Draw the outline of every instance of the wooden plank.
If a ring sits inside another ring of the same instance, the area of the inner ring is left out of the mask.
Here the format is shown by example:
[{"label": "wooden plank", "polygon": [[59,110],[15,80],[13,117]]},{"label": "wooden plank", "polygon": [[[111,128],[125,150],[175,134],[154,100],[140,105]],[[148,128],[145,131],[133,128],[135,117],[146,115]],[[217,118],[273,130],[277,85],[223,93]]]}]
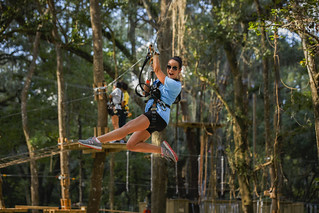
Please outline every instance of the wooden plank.
[{"label": "wooden plank", "polygon": [[125,211],[121,210],[117,210],[103,209],[99,209],[100,213],[101,211],[105,212],[109,212],[122,213],[139,213],[137,212]]},{"label": "wooden plank", "polygon": [[15,208],[24,209],[40,209],[38,210],[47,209],[59,209],[59,207],[47,206],[36,206],[20,205],[15,205]]},{"label": "wooden plank", "polygon": [[[65,149],[70,150],[91,150],[91,154],[93,152],[101,152],[101,151],[96,150],[83,146],[79,145],[78,142],[73,142],[68,144],[68,143],[63,145]],[[127,150],[126,145],[127,144],[117,143],[104,143],[102,146],[102,150],[103,152],[103,149],[112,149],[123,150]]]},{"label": "wooden plank", "polygon": [[28,212],[28,209],[24,209],[12,208],[2,208],[1,210],[0,208],[0,212],[3,213],[20,212]]},{"label": "wooden plank", "polygon": [[44,208],[43,213],[86,213],[86,210],[76,209],[45,209]]}]

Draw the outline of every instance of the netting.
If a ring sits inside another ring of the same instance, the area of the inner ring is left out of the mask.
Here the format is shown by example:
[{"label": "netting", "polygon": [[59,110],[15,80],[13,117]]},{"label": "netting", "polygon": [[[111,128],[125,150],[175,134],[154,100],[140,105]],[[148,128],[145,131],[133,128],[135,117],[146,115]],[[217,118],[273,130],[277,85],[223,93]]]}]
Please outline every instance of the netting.
[{"label": "netting", "polygon": [[[9,167],[7,166],[15,165],[23,163],[29,162],[32,160],[37,160],[42,158],[49,157],[55,155],[56,155],[62,152],[59,145],[54,145],[56,146],[47,147],[40,149],[36,150],[32,152],[33,156],[31,159],[30,154],[29,152],[28,152],[17,154],[13,156],[11,156],[5,157],[0,159],[0,168]],[[70,151],[70,149],[63,149],[63,153],[65,151]],[[77,142],[72,142],[71,144],[74,144]],[[68,145],[70,145],[70,144],[69,142]]]}]

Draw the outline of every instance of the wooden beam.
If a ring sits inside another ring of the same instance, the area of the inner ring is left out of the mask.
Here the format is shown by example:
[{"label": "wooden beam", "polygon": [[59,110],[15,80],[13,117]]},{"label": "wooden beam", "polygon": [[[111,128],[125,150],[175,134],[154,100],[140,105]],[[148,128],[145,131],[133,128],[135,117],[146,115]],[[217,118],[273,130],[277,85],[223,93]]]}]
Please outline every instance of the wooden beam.
[{"label": "wooden beam", "polygon": [[116,210],[104,209],[100,209],[100,211],[110,212],[121,213],[138,213],[138,212],[124,211],[120,210]]},{"label": "wooden beam", "polygon": [[44,208],[43,213],[86,213],[86,210],[76,209],[45,209]]},{"label": "wooden beam", "polygon": [[0,213],[4,213],[19,212],[28,212],[28,209],[24,209],[10,208],[2,208],[1,210],[0,208]]},{"label": "wooden beam", "polygon": [[78,142],[69,142],[71,143],[64,144],[64,148],[68,150],[90,150],[86,153],[99,152],[104,152],[103,150],[106,149],[112,151],[112,150],[116,152],[116,151],[120,151],[127,150],[126,145],[127,144],[115,143],[105,143],[102,145],[102,149],[101,151],[96,150],[79,145]]},{"label": "wooden beam", "polygon": [[45,209],[59,209],[59,207],[47,206],[36,206],[20,205],[15,205],[15,208],[20,209],[28,209],[26,210],[31,209],[36,209],[40,210]]}]

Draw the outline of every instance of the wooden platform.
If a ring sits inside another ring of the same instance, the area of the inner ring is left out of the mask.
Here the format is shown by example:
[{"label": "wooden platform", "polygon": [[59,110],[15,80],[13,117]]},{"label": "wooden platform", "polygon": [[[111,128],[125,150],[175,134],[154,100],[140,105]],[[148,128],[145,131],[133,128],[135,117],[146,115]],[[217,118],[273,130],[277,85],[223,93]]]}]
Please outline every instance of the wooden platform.
[{"label": "wooden platform", "polygon": [[[80,208],[82,209],[59,209],[59,207],[51,206],[34,206],[20,205],[16,205],[15,208],[6,208],[0,209],[0,213],[4,213],[21,212],[28,212],[28,210],[40,210],[44,213],[86,213],[86,207],[84,206]],[[127,211],[119,210],[101,209],[98,211],[103,212],[124,213],[138,213],[136,212]]]},{"label": "wooden platform", "polygon": [[20,205],[16,205],[14,209],[21,210],[26,210],[24,211],[14,211],[17,212],[28,212],[28,210],[42,210],[43,212],[44,213],[56,213],[54,212],[61,213],[85,213],[86,211],[86,207],[85,207],[82,209],[59,209],[59,207],[51,206],[34,206]]},{"label": "wooden platform", "polygon": [[28,209],[26,210],[31,209],[42,210],[47,208],[58,209],[59,209],[59,207],[47,206],[36,206],[20,205],[15,205],[15,208],[18,209]]},{"label": "wooden platform", "polygon": [[43,209],[43,213],[86,213],[86,210],[76,209]]},{"label": "wooden platform", "polygon": [[106,143],[102,145],[102,150],[99,151],[99,150],[92,149],[81,145],[76,141],[76,142],[71,141],[71,142],[62,144],[65,147],[62,147],[68,151],[77,150],[82,150],[85,154],[89,153],[104,152],[117,152],[127,150],[126,145],[127,144],[119,143]]}]

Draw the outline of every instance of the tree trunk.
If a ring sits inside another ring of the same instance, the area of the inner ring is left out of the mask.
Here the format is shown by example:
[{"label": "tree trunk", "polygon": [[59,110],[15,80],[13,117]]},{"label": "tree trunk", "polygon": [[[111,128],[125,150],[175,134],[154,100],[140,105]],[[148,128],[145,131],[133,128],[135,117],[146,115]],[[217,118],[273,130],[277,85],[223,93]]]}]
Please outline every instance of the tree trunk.
[{"label": "tree trunk", "polygon": [[[163,212],[163,209],[166,209],[166,197],[167,175],[167,166],[165,160],[158,155],[154,155],[153,162],[153,168],[152,179],[153,185],[151,199],[151,209],[152,213],[159,213]],[[161,68],[165,74],[166,66],[168,61],[171,56],[171,42],[172,38],[171,31],[171,19],[167,12],[167,7],[171,1],[169,0],[162,0],[160,6],[160,20],[158,24],[159,27],[158,32],[158,41],[157,45],[160,52],[160,62]],[[152,144],[159,145],[164,140],[166,131],[158,133],[152,133]]]},{"label": "tree trunk", "polygon": [[189,188],[187,198],[193,201],[197,201],[199,195],[198,192],[198,163],[197,159],[198,160],[197,156],[199,155],[200,146],[200,142],[199,138],[198,129],[192,128],[187,128],[186,130],[186,134],[187,146],[189,153],[190,157],[189,158],[189,166],[188,171],[197,171],[195,172],[191,172],[187,175],[189,175]]},{"label": "tree trunk", "polygon": [[[166,193],[168,176],[166,160],[159,155],[155,154],[153,154],[152,163],[152,183],[151,206],[151,212],[154,213],[162,213],[164,208],[165,210],[166,208]],[[152,135],[152,142],[153,144],[160,145],[163,140],[165,139],[165,135],[164,135],[166,131],[160,132],[162,133],[154,132]]]},{"label": "tree trunk", "polygon": [[312,97],[312,102],[314,110],[315,129],[317,149],[317,157],[319,161],[319,75],[316,64],[316,57],[314,57],[318,55],[318,38],[319,40],[318,34],[312,32],[312,27],[315,27],[315,19],[311,18],[312,13],[309,14],[305,13],[311,17],[305,17],[305,15],[301,12],[303,7],[295,1],[292,5],[293,12],[292,16],[294,21],[292,30],[296,32],[300,36],[302,44],[303,51],[305,58],[305,64],[307,68],[309,79],[310,88]]},{"label": "tree trunk", "polygon": [[[79,205],[82,206],[83,204],[83,172],[83,166],[84,162],[83,157],[83,153],[81,152],[80,151],[78,156],[79,168],[79,175],[78,173],[79,179],[79,183],[78,187],[79,193]],[[78,123],[78,138],[82,138],[82,128],[81,115],[79,114],[77,119]]]},{"label": "tree trunk", "polygon": [[[265,134],[264,132],[265,137],[265,141],[266,159],[271,157],[272,155],[273,157],[273,151],[271,143],[270,124],[270,103],[269,82],[269,68],[268,57],[266,54],[267,51],[266,38],[265,24],[263,20],[262,19],[262,15],[261,8],[259,2],[259,0],[254,0],[257,8],[257,11],[259,18],[261,26],[261,38],[262,60],[263,84],[264,102],[264,114]],[[271,184],[272,185],[274,181],[274,175],[273,166],[270,166],[269,169]],[[268,173],[267,173],[265,168],[263,175],[263,180],[267,180]],[[265,183],[262,187],[262,191],[263,191],[267,188]]]},{"label": "tree trunk", "polygon": [[29,153],[30,159],[30,163],[31,185],[31,205],[35,206],[39,205],[39,191],[38,193],[39,188],[38,171],[36,162],[34,159],[34,151],[35,149],[33,145],[31,144],[30,133],[28,126],[27,105],[27,99],[28,93],[30,86],[32,77],[34,73],[36,64],[35,64],[38,54],[38,50],[40,39],[41,34],[39,30],[42,26],[39,26],[35,38],[33,46],[33,56],[27,75],[25,79],[24,86],[22,90],[21,97],[21,107],[22,125]]},{"label": "tree trunk", "polygon": [[[190,171],[198,171],[198,164],[197,157],[199,154],[199,148],[200,150],[198,136],[196,129],[192,128],[187,128],[185,129],[186,135],[186,140],[187,148],[189,152],[189,156],[188,161],[189,162],[187,170]],[[193,201],[197,201],[198,197],[198,173],[196,172],[190,172],[186,174],[188,177],[188,186],[186,190],[187,194],[186,195],[187,198]],[[190,122],[189,103],[185,100],[180,102],[181,106],[182,116],[182,122]],[[186,95],[182,96],[186,98]],[[181,91],[184,92],[186,91]]]},{"label": "tree trunk", "polygon": [[137,14],[137,5],[135,0],[129,0],[129,8],[130,8],[128,17],[129,23],[129,27],[127,36],[129,41],[130,41],[132,47],[131,50],[131,54],[133,59],[136,60],[136,28],[137,24],[136,20]]},{"label": "tree trunk", "polygon": [[273,157],[273,162],[270,166],[271,185],[270,196],[271,200],[272,198],[272,210],[271,208],[272,213],[276,213],[279,212],[279,195],[280,177],[281,177],[280,173],[279,164],[280,159],[279,152],[280,154],[279,147],[279,143],[280,137],[279,139],[281,118],[280,110],[281,106],[280,105],[280,84],[279,63],[279,59],[277,53],[277,46],[278,32],[279,31],[275,30],[274,35],[274,70],[275,82],[274,87],[274,95],[276,106],[274,117],[274,126],[275,134],[273,148],[273,152],[272,159]]},{"label": "tree trunk", "polygon": [[178,1],[172,1],[171,5],[172,15],[172,37],[173,35],[172,44],[172,51],[173,55],[182,56],[185,50],[184,44],[185,24],[186,20],[185,16],[186,4],[186,0],[180,0]]},{"label": "tree trunk", "polygon": [[233,78],[234,92],[234,97],[235,117],[233,117],[233,128],[235,147],[235,166],[237,174],[239,185],[242,202],[242,206],[243,212],[248,213],[253,213],[253,205],[251,197],[251,192],[250,185],[249,174],[251,170],[250,166],[250,162],[248,140],[248,135],[247,110],[246,105],[247,107],[247,98],[243,83],[241,74],[237,65],[236,55],[231,43],[225,42],[224,47],[227,58]]},{"label": "tree trunk", "polygon": [[[137,61],[136,58],[136,36],[137,18],[137,2],[134,0],[129,0],[128,5],[129,3],[129,8],[130,8],[128,17],[129,23],[128,35],[127,36],[131,44],[131,57],[128,57],[130,55],[126,54],[126,55],[130,60],[135,63]],[[139,71],[137,66],[136,66],[134,67],[133,68],[133,73],[137,75],[138,76]],[[144,105],[138,104],[141,108],[144,108]],[[142,100],[138,97],[136,97],[140,100],[137,103],[141,101]]]},{"label": "tree trunk", "polygon": [[315,129],[317,148],[317,155],[319,161],[319,84],[318,71],[317,69],[314,55],[311,50],[311,45],[308,43],[311,39],[303,32],[305,31],[298,31],[299,35],[302,41],[302,45],[305,58],[309,78],[309,82],[311,91],[312,98],[312,102],[314,110]]},{"label": "tree trunk", "polygon": [[[101,13],[99,4],[99,0],[90,0],[90,9],[91,21],[93,36],[93,52],[94,50],[93,62],[94,84],[98,86],[99,85],[101,86],[104,80],[103,65],[103,55],[102,46],[103,48],[102,30],[100,14]],[[99,152],[95,154],[92,172],[91,181],[91,185],[88,204],[87,212],[98,212],[102,193],[102,182],[103,178],[104,164],[106,157],[106,152]],[[103,94],[103,98],[97,100],[98,113],[97,124],[97,136],[105,133],[105,129],[107,126],[107,119],[108,115],[106,109],[107,109],[106,94]]]},{"label": "tree trunk", "polygon": [[65,85],[63,70],[63,61],[61,47],[61,39],[58,32],[57,24],[57,20],[55,7],[54,0],[49,0],[48,2],[50,10],[52,14],[52,18],[53,26],[52,35],[54,39],[54,43],[56,52],[57,68],[56,75],[57,73],[58,99],[58,111],[59,133],[59,142],[61,145],[60,161],[61,175],[60,174],[61,180],[60,179],[61,189],[61,209],[71,209],[71,204],[69,192],[70,183],[69,166],[69,161],[68,152],[63,151],[64,149],[63,143],[65,142],[66,136],[66,122]]},{"label": "tree trunk", "polygon": [[114,153],[111,153],[110,156],[110,163],[109,165],[110,169],[109,176],[110,174],[109,181],[109,207],[112,211],[114,208],[114,169],[115,165],[114,160]]},{"label": "tree trunk", "polygon": [[[269,70],[268,57],[266,54],[267,50],[266,39],[266,35],[265,24],[261,17],[262,17],[261,8],[259,2],[259,0],[255,0],[255,1],[257,8],[258,15],[261,23],[261,44],[263,59],[262,57],[263,79],[264,90],[263,88],[264,96],[264,112],[265,134],[265,139],[266,159],[270,158],[271,159],[272,159],[274,155],[274,145],[273,147],[271,143],[270,124],[270,104],[269,81]],[[270,186],[274,186],[275,184],[275,168],[274,164],[270,164],[269,169],[270,182]],[[272,205],[273,209],[277,209],[277,200],[273,196],[272,201]],[[268,174],[265,168],[263,176],[264,181],[265,180],[269,179],[267,178]],[[265,183],[262,187],[263,192],[266,188],[267,190],[266,185]]]},{"label": "tree trunk", "polygon": [[3,198],[2,187],[2,182],[3,184],[2,180],[2,176],[0,172],[0,209],[5,208],[5,204]]}]

